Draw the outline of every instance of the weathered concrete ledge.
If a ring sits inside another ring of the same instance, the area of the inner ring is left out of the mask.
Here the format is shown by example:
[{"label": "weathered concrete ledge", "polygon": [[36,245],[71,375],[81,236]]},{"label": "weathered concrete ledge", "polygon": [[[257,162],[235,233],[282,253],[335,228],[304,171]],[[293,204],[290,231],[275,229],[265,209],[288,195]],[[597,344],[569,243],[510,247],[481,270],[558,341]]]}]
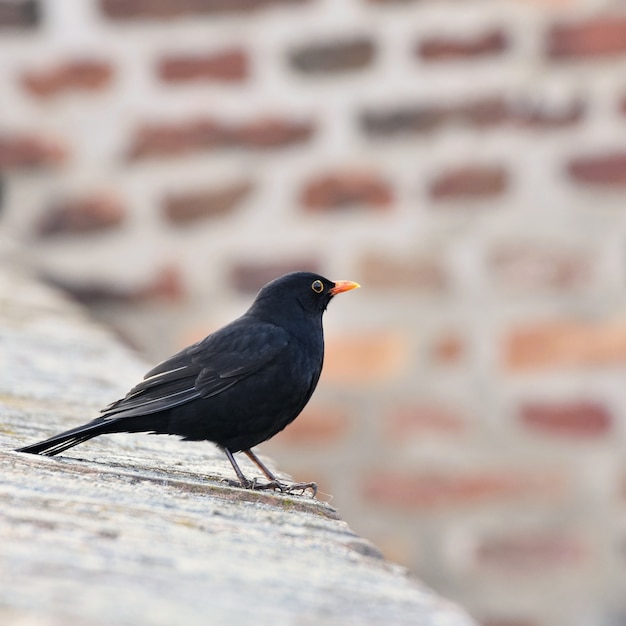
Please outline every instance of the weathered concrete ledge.
[{"label": "weathered concrete ledge", "polygon": [[[463,612],[425,588],[401,568],[382,559],[378,549],[352,532],[331,506],[315,499],[264,492],[252,493],[227,485],[233,471],[221,453],[209,444],[181,442],[174,438],[139,435],[114,435],[95,439],[54,459],[15,453],[12,449],[86,421],[138,380],[148,367],[62,296],[20,273],[0,269],[0,623],[48,625],[259,624],[412,624],[446,626],[469,626],[473,623]],[[243,458],[242,467],[252,476],[257,473]]]}]

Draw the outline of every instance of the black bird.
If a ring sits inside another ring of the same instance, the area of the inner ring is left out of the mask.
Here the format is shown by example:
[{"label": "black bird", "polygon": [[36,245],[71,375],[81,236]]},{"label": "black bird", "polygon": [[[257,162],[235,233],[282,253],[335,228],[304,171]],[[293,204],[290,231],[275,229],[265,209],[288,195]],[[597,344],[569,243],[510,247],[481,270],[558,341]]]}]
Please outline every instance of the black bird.
[{"label": "black bird", "polygon": [[[315,483],[282,484],[250,449],[256,445],[271,438],[295,419],[307,403],[316,387],[322,368],[324,352],[322,317],[331,299],[337,294],[360,286],[352,281],[331,281],[314,273],[295,272],[274,280],[263,287],[247,312],[237,319],[157,365],[126,396],[103,409],[101,416],[83,425],[16,451],[53,456],[101,434],[124,432],[146,432],[181,436],[185,440],[207,440],[215,443],[226,453],[243,488],[274,488],[282,491],[311,489],[316,492]],[[271,482],[260,485],[244,476],[233,455],[242,450],[260,469]]]}]

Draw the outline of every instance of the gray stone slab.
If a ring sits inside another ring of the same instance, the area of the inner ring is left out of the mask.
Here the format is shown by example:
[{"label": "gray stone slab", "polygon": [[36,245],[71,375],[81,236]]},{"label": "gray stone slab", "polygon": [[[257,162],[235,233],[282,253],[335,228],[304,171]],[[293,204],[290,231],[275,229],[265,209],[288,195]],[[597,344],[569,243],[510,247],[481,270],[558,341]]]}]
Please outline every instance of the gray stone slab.
[{"label": "gray stone slab", "polygon": [[[1,270],[0,281],[0,624],[22,625],[239,624],[418,624],[444,626],[470,626],[473,622],[461,610],[433,593],[400,567],[384,560],[375,546],[353,533],[329,504],[311,497],[247,491],[228,485],[233,470],[212,444],[182,442],[172,437],[121,434],[98,438],[52,459],[12,452],[13,447],[44,438],[95,416],[99,408],[121,395],[148,367],[61,295],[16,272]],[[242,459],[243,471],[255,476],[254,467]]]}]

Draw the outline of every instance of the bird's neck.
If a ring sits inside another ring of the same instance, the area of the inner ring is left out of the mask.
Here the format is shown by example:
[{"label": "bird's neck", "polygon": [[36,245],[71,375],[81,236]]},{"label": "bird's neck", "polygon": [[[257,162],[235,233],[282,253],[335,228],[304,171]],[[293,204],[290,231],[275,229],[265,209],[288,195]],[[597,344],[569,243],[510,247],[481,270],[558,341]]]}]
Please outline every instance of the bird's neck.
[{"label": "bird's neck", "polygon": [[257,302],[247,313],[247,315],[265,323],[269,323],[282,328],[290,334],[306,344],[312,341],[323,350],[323,338],[322,313],[316,314],[312,314],[304,311],[299,306],[294,310],[282,309],[278,314],[275,308],[264,307],[262,302]]}]

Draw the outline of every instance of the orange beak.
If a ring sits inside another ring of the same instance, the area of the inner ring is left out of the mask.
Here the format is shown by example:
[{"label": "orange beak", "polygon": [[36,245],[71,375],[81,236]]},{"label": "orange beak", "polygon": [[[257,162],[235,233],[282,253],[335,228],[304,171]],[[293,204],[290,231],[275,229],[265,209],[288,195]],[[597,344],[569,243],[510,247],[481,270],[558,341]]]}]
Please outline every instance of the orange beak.
[{"label": "orange beak", "polygon": [[335,286],[328,291],[333,296],[343,292],[358,288],[361,286],[357,283],[352,281],[345,281],[341,280],[339,281],[335,281]]}]

